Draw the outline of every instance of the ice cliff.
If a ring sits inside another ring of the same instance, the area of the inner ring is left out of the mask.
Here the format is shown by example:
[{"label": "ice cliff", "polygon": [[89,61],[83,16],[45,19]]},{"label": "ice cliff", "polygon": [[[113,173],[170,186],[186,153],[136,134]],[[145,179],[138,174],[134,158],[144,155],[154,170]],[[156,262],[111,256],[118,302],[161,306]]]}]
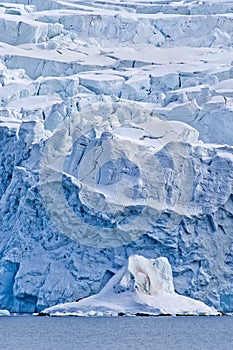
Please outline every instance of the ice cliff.
[{"label": "ice cliff", "polygon": [[126,264],[129,256],[137,254],[150,258],[163,256],[168,258],[172,266],[175,291],[182,295],[198,299],[225,312],[233,310],[233,240],[232,236],[233,192],[233,75],[232,55],[233,22],[231,1],[226,1],[111,1],[7,0],[0,3],[0,258],[0,308],[18,312],[35,312],[55,304],[72,301],[98,293],[115,273]]}]

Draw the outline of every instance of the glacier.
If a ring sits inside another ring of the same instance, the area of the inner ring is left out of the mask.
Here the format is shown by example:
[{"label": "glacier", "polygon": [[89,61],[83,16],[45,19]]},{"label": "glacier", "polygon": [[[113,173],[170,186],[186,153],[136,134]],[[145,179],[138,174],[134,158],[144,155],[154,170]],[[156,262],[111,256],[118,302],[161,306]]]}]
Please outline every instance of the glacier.
[{"label": "glacier", "polygon": [[130,0],[118,1],[44,0],[7,0],[0,3],[0,238],[0,309],[7,309],[13,312],[38,312],[56,304],[70,302],[99,293],[118,270],[127,264],[128,259],[133,253],[150,259],[162,256],[168,258],[172,267],[175,292],[199,300],[224,312],[233,312],[233,240],[232,236],[233,190],[233,73],[232,49],[233,29],[232,4],[227,0],[185,1]]},{"label": "glacier", "polygon": [[161,257],[154,259],[147,259],[139,255],[131,255],[128,260],[128,264],[114,275],[100,293],[81,300],[76,302],[68,303],[57,305],[42,311],[39,315],[60,316],[133,316],[139,316],[180,315],[201,315],[216,316],[219,314],[217,310],[197,300],[182,296],[174,292],[172,270],[167,258]]}]

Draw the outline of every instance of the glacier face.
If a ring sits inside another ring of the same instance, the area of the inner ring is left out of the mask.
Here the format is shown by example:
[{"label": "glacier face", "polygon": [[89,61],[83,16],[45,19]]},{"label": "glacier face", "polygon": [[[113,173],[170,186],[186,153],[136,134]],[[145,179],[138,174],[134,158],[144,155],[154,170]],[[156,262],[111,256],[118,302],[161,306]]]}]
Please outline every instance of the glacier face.
[{"label": "glacier face", "polygon": [[233,211],[232,171],[233,163],[233,111],[232,24],[231,3],[227,1],[96,1],[8,0],[0,3],[0,225],[0,307],[19,312],[35,312],[58,303],[76,300],[98,292],[120,267],[124,265],[131,254],[142,254],[147,257],[167,256],[172,265],[175,290],[179,293],[199,299],[224,311],[232,311],[233,263],[232,217]]}]

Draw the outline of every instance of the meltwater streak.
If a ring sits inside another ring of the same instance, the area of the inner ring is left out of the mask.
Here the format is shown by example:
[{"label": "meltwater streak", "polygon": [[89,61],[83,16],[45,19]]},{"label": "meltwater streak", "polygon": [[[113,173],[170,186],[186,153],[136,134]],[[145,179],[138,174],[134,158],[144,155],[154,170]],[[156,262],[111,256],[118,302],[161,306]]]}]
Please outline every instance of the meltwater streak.
[{"label": "meltwater streak", "polygon": [[137,349],[170,350],[231,350],[233,345],[233,317],[115,317],[88,318],[70,317],[59,318],[53,317],[43,317],[20,316],[16,317],[4,317],[0,318],[0,349],[9,350],[69,350],[73,349],[98,350],[122,350]]}]

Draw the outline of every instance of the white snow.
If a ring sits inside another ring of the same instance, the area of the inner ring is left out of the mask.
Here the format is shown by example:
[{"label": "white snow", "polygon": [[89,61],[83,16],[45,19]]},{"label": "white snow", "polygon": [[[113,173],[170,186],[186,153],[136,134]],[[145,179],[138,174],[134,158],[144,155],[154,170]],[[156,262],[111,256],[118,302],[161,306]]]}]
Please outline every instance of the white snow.
[{"label": "white snow", "polygon": [[[0,2],[0,281],[0,308],[16,312],[35,312],[55,304],[74,300],[98,293],[114,273],[126,264],[128,257],[134,254],[142,254],[148,257],[167,256],[173,267],[175,288],[177,292],[203,301],[227,312],[233,310],[232,282],[233,244],[232,238],[233,192],[233,58],[232,1],[226,0],[189,1],[155,0],[86,0],[5,0]],[[143,300],[149,305],[154,299],[162,307],[158,298],[144,295]],[[169,301],[183,297],[169,293]],[[145,275],[141,272],[138,277],[143,283]],[[127,284],[127,275],[122,283]]]},{"label": "white snow", "polygon": [[53,316],[75,315],[80,316],[106,316],[123,314],[124,315],[173,315],[219,315],[218,311],[212,307],[210,307],[199,301],[175,293],[173,283],[171,266],[166,258],[162,257],[155,259],[148,259],[139,255],[131,255],[128,260],[128,266],[120,270],[107,284],[100,293],[76,302],[58,305],[49,308],[42,311],[43,314],[47,314]]},{"label": "white snow", "polygon": [[4,309],[5,310],[0,310],[0,316],[10,316],[10,312],[8,310]]}]

